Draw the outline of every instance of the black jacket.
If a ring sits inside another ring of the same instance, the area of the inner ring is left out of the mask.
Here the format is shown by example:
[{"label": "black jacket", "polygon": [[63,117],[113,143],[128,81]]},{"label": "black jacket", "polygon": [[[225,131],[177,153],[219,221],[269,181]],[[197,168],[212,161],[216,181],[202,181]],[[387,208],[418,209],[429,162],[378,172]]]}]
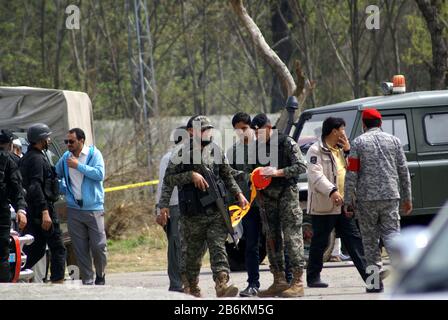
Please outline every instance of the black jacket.
[{"label": "black jacket", "polygon": [[23,179],[23,186],[27,192],[26,196],[26,200],[29,206],[30,212],[38,217],[41,216],[42,211],[47,210],[51,207],[52,203],[48,198],[45,192],[45,185],[46,181],[54,176],[54,172],[51,165],[42,151],[32,147],[30,147],[27,153],[21,158],[20,165],[20,169]]},{"label": "black jacket", "polygon": [[0,211],[5,212],[9,212],[9,204],[11,204],[16,211],[21,210],[19,209],[25,210],[27,206],[24,193],[22,186],[22,178],[18,167],[15,162],[12,158],[9,152],[0,149]]}]

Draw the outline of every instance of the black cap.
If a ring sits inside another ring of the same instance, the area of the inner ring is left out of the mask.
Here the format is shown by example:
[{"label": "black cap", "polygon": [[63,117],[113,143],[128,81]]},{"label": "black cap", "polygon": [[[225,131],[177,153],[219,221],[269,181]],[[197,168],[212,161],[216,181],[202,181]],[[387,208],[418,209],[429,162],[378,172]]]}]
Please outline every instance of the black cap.
[{"label": "black cap", "polygon": [[14,135],[12,131],[7,129],[2,129],[0,132],[0,143],[11,143],[13,140],[19,138],[15,135]]},{"label": "black cap", "polygon": [[251,123],[251,128],[255,130],[263,127],[267,124],[271,124],[271,122],[267,116],[266,114],[262,113],[263,114],[259,114],[254,117]]}]

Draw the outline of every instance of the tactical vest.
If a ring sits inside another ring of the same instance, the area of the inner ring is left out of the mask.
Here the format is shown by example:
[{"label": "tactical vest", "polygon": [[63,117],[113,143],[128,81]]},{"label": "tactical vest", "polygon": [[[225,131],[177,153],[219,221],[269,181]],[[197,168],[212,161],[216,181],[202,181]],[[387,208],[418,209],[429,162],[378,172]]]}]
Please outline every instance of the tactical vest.
[{"label": "tactical vest", "polygon": [[[190,216],[206,214],[208,208],[212,207],[216,208],[216,204],[211,204],[207,206],[202,206],[201,199],[207,196],[209,192],[205,191],[205,192],[195,187],[194,183],[189,183],[183,185],[179,187],[178,196],[179,194],[179,210],[182,215]],[[182,173],[190,171],[194,171],[202,174],[200,168],[203,165],[193,164],[193,156],[191,151],[192,149],[190,146],[190,163],[186,164],[182,163],[178,165],[176,173]],[[226,200],[226,190],[225,185],[223,181],[219,176],[219,167],[214,164],[212,172],[221,196]]]},{"label": "tactical vest", "polygon": [[[290,157],[288,157],[285,151],[285,147],[287,140],[292,138],[284,134],[280,133],[278,135],[278,164],[277,169],[282,169],[291,166],[292,164]],[[269,186],[264,193],[269,193],[274,189],[283,189],[289,186],[295,185],[299,182],[297,177],[290,178],[280,177],[273,177],[271,182]],[[269,166],[270,164],[261,165],[259,159],[259,155],[258,151],[259,147],[257,143],[256,155],[257,159],[257,167]],[[269,157],[270,155],[270,143],[266,143],[266,156]]]}]

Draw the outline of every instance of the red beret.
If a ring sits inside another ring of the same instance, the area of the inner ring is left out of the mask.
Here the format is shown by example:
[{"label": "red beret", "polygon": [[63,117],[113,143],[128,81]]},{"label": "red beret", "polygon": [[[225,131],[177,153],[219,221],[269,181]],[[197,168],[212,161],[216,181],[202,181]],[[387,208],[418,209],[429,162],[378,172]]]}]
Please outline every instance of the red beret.
[{"label": "red beret", "polygon": [[364,109],[362,113],[362,119],[380,119],[381,121],[382,117],[380,113],[379,113],[377,109],[373,108],[367,108],[369,109]]}]

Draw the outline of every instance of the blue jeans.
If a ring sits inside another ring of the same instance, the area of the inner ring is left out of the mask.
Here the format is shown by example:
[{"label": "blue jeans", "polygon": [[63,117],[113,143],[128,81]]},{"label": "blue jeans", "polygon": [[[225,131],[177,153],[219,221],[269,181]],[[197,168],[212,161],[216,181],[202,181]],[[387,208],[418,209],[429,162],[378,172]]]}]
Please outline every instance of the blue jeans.
[{"label": "blue jeans", "polygon": [[246,268],[248,275],[248,279],[247,281],[249,285],[259,288],[260,287],[259,276],[259,246],[261,231],[262,229],[260,216],[258,207],[252,207],[242,221],[243,228],[246,241],[245,252],[245,262]]}]

